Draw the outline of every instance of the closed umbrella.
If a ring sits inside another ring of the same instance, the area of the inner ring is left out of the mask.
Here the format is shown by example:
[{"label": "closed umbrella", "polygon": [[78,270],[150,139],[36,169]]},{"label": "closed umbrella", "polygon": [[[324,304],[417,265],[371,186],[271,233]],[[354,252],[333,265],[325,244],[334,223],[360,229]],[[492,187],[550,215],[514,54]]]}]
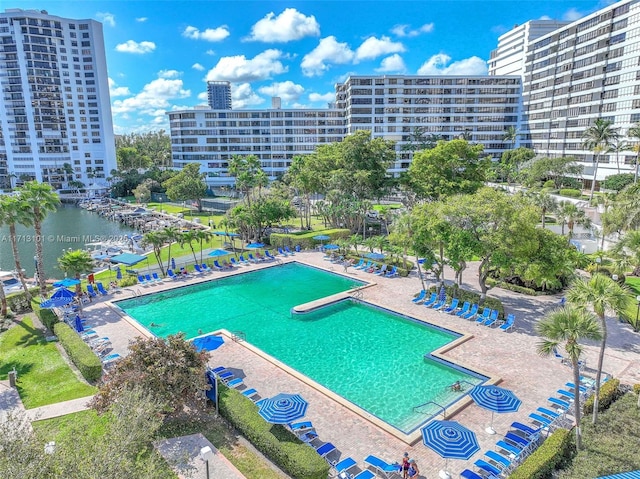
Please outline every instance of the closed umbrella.
[{"label": "closed umbrella", "polygon": [[454,459],[467,460],[480,450],[478,442],[475,433],[454,421],[447,421],[433,420],[421,429],[424,445],[430,448],[446,460],[444,470],[440,471],[440,477],[445,478],[450,477],[447,468],[448,459]]},{"label": "closed umbrella", "polygon": [[274,424],[288,424],[305,416],[308,403],[298,394],[293,394],[281,393],[273,397],[265,399],[260,404],[259,414],[268,422]]},{"label": "closed umbrella", "polygon": [[486,428],[486,433],[493,434],[497,433],[492,426],[494,413],[505,413],[516,412],[519,408],[521,404],[521,400],[510,390],[492,385],[477,385],[470,391],[470,396],[476,404],[492,412],[491,422],[490,426]]},{"label": "closed umbrella", "polygon": [[171,258],[171,269],[174,270],[176,269],[176,265],[175,260],[174,258]]},{"label": "closed umbrella", "polygon": [[121,280],[122,278],[122,272],[120,267],[118,265],[116,268],[116,280]]}]

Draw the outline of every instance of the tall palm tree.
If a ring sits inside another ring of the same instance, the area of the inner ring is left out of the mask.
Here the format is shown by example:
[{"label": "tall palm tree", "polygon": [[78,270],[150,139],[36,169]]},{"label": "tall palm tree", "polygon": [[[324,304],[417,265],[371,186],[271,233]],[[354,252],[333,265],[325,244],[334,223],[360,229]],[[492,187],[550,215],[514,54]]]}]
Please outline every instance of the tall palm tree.
[{"label": "tall palm tree", "polygon": [[212,234],[210,231],[204,230],[197,230],[195,233],[195,240],[199,242],[200,248],[200,262],[202,265],[203,261],[203,243],[210,241]]},{"label": "tall palm tree", "polygon": [[503,139],[505,141],[509,142],[511,145],[511,149],[514,149],[517,138],[519,134],[515,126],[509,126],[504,130]]},{"label": "tall palm tree", "polygon": [[170,267],[171,253],[171,248],[173,243],[179,240],[181,236],[181,232],[177,228],[173,226],[169,226],[164,228],[161,232],[163,236],[165,242],[168,243],[168,252],[167,265],[166,267],[167,271]]},{"label": "tall palm tree", "polygon": [[0,197],[0,225],[8,225],[9,229],[9,234],[14,261],[16,268],[16,273],[25,293],[25,297],[30,304],[31,296],[21,264],[16,230],[16,224],[20,224],[24,226],[31,226],[32,224],[30,208],[27,203],[14,196],[4,195]]},{"label": "tall palm tree", "polygon": [[625,259],[624,263],[633,268],[632,274],[635,276],[640,276],[640,230],[634,230],[626,233],[624,235],[621,239],[614,247],[612,251],[618,260]]},{"label": "tall palm tree", "polygon": [[19,199],[23,200],[29,206],[32,217],[35,235],[35,242],[36,261],[37,269],[36,274],[42,298],[46,295],[46,275],[44,270],[43,251],[42,222],[49,212],[55,211],[60,204],[59,198],[50,185],[37,182],[38,181],[27,181],[19,190]]},{"label": "tall palm tree", "polygon": [[161,257],[161,250],[165,243],[165,237],[163,233],[159,231],[150,231],[143,235],[142,243],[144,247],[148,246],[152,246],[157,263],[160,268],[162,275],[165,276],[165,271],[163,263]]},{"label": "tall palm tree", "polygon": [[556,213],[562,225],[562,233],[564,236],[564,226],[567,225],[568,229],[568,236],[570,241],[573,236],[574,229],[577,224],[586,228],[590,228],[592,223],[590,218],[586,215],[585,211],[578,207],[573,203],[569,201],[560,201]]},{"label": "tall palm tree", "polygon": [[594,400],[593,423],[597,422],[599,392],[601,379],[604,356],[606,348],[607,335],[606,314],[610,312],[619,317],[625,310],[630,299],[629,291],[606,275],[596,273],[591,278],[585,279],[581,278],[575,281],[567,292],[566,296],[569,303],[581,309],[592,308],[601,323],[602,335],[596,375],[596,388]]},{"label": "tall palm tree", "polygon": [[[90,272],[93,270],[94,264],[93,260],[87,251],[79,250],[72,250],[64,253],[57,261],[60,269],[67,274],[71,274],[75,279],[80,280],[81,274],[85,274]],[[76,294],[81,294],[81,284],[76,284]]]},{"label": "tall palm tree", "polygon": [[580,396],[577,392],[577,387],[580,383],[579,360],[583,349],[579,342],[584,339],[601,340],[602,331],[595,317],[589,312],[571,306],[556,309],[547,314],[536,326],[537,331],[544,339],[538,343],[537,349],[539,354],[545,356],[552,354],[557,347],[562,344],[566,353],[572,364],[574,377],[573,381],[576,386],[576,391],[574,403],[574,414],[576,422],[576,446],[579,450],[581,446],[581,432],[580,425],[581,417]]},{"label": "tall palm tree", "polygon": [[542,227],[544,230],[546,221],[546,216],[547,212],[553,211],[557,208],[558,204],[557,200],[548,193],[546,192],[532,192],[528,195],[533,205],[539,209],[541,213],[541,219]]},{"label": "tall palm tree", "polygon": [[590,194],[589,201],[593,199],[600,155],[604,152],[611,146],[613,142],[619,138],[619,129],[613,127],[613,122],[602,118],[595,119],[594,124],[586,129],[582,136],[583,140],[582,144],[584,148],[588,149],[594,152],[595,156],[594,163],[594,170]]},{"label": "tall palm tree", "polygon": [[[627,130],[627,136],[632,139],[636,140],[640,142],[640,123],[637,123]],[[638,172],[640,161],[640,143],[633,146],[633,148],[636,152],[636,158],[634,172],[634,185],[638,180]]]},{"label": "tall palm tree", "polygon": [[180,234],[178,241],[182,248],[186,243],[190,247],[194,259],[194,263],[197,263],[197,259],[193,245],[193,242],[197,240],[195,232],[196,231],[190,230]]},{"label": "tall palm tree", "polygon": [[617,173],[620,174],[620,170],[619,155],[621,152],[628,151],[632,148],[628,143],[622,140],[618,136],[605,152],[606,153],[615,153],[616,163],[617,169]]}]

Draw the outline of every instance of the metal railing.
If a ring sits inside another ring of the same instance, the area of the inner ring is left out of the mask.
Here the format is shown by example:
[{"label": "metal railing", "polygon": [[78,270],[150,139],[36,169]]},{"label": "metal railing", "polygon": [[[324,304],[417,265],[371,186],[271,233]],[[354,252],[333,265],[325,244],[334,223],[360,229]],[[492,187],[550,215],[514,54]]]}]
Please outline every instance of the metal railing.
[{"label": "metal railing", "polygon": [[241,331],[231,331],[232,335],[232,340],[236,342],[242,342],[246,341],[246,336],[245,332]]}]

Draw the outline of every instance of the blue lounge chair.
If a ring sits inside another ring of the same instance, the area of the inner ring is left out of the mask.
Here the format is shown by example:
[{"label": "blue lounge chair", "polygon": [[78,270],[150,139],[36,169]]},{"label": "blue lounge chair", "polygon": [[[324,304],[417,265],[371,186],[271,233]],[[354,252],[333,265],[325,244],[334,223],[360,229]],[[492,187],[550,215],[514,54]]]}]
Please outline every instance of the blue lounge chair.
[{"label": "blue lounge chair", "polygon": [[265,250],[265,255],[268,259],[273,260],[277,259],[274,257],[276,256],[274,256],[267,250]]},{"label": "blue lounge chair", "polygon": [[108,293],[104,288],[104,287],[101,282],[99,282],[95,284],[99,293],[106,296]]},{"label": "blue lounge chair", "polygon": [[121,357],[118,353],[113,353],[101,358],[102,365],[108,365],[117,360]]},{"label": "blue lounge chair", "polygon": [[480,475],[468,469],[464,469],[460,474],[460,477],[464,479],[485,479]]},{"label": "blue lounge chair", "polygon": [[244,385],[243,379],[241,378],[234,378],[225,383],[227,387],[235,389]]},{"label": "blue lounge chair", "polygon": [[473,304],[473,305],[469,311],[465,314],[461,316],[464,319],[470,320],[474,318],[477,313],[478,309],[478,304]]},{"label": "blue lounge chair", "polygon": [[253,388],[249,388],[251,389],[247,389],[241,392],[242,395],[248,398],[250,398],[258,394],[257,390]]},{"label": "blue lounge chair", "polygon": [[463,304],[462,308],[461,308],[457,311],[452,311],[451,314],[455,314],[457,316],[461,316],[465,314],[469,311],[471,306],[470,302],[466,301]]},{"label": "blue lounge chair", "polygon": [[385,277],[390,278],[398,276],[397,266],[393,266],[391,270],[385,274]]},{"label": "blue lounge chair", "polygon": [[429,299],[423,303],[423,306],[427,307],[431,307],[434,303],[436,303],[438,296],[436,292],[432,293]]},{"label": "blue lounge chair", "polygon": [[490,327],[498,321],[499,310],[492,310],[489,319],[485,320],[482,324],[486,326]]},{"label": "blue lounge chair", "polygon": [[162,282],[162,281],[161,277],[160,279],[157,272],[153,272],[152,274],[152,278],[154,282],[158,283]]},{"label": "blue lounge chair", "polygon": [[531,447],[532,441],[526,439],[522,437],[511,432],[507,432],[507,433],[504,437],[505,442],[510,443],[519,448],[523,450],[526,450]]},{"label": "blue lounge chair", "polygon": [[482,314],[477,315],[476,322],[478,324],[483,323],[489,319],[491,312],[491,308],[485,307],[483,310]]},{"label": "blue lounge chair", "polygon": [[375,474],[368,470],[363,470],[363,471],[359,473],[355,476],[353,476],[353,479],[375,479]]},{"label": "blue lounge chair", "polygon": [[543,407],[539,407],[535,410],[542,415],[548,417],[553,420],[554,420],[560,417],[560,416],[561,415],[556,412]]},{"label": "blue lounge chair", "polygon": [[432,305],[432,309],[437,310],[439,310],[443,308],[446,304],[446,297],[444,298],[439,300],[434,304]]},{"label": "blue lounge chair", "polygon": [[175,280],[178,279],[178,275],[175,274],[173,270],[169,269],[167,270],[167,274],[171,279]]},{"label": "blue lounge chair", "polygon": [[566,401],[553,397],[549,397],[548,400],[551,403],[555,406],[565,410],[568,410],[570,407],[570,402]]},{"label": "blue lounge chair", "polygon": [[500,469],[508,469],[511,465],[511,461],[497,452],[489,450],[485,454],[485,455],[489,462],[494,464]]},{"label": "blue lounge chair", "polygon": [[416,304],[418,304],[424,301],[426,297],[426,289],[425,291],[424,289],[420,291],[417,296],[412,299],[412,303],[413,302]]},{"label": "blue lounge chair", "polygon": [[392,474],[400,471],[400,466],[397,464],[391,464],[373,455],[370,455],[364,459],[364,463],[368,466],[372,468],[386,477],[388,477]]},{"label": "blue lounge chair", "polygon": [[216,270],[221,271],[223,270],[222,266],[219,264],[218,260],[214,260],[213,266]]},{"label": "blue lounge chair", "polygon": [[326,459],[326,456],[337,450],[336,446],[329,442],[328,442],[321,445],[317,448],[316,447],[316,452],[322,457]]},{"label": "blue lounge chair", "polygon": [[239,262],[244,265],[249,265],[250,263],[245,259],[243,255],[240,255],[239,258]]},{"label": "blue lounge chair", "polygon": [[155,282],[151,279],[151,278],[150,274],[146,274],[145,276],[145,280],[147,284],[151,284]]},{"label": "blue lounge chair", "polygon": [[259,261],[258,259],[254,257],[252,253],[248,253],[248,259],[249,261],[254,263],[258,263]]},{"label": "blue lounge chair", "polygon": [[288,427],[296,434],[301,432],[305,430],[312,429],[314,428],[311,421],[302,421],[304,422],[292,423],[288,424]]},{"label": "blue lounge chair", "polygon": [[529,413],[529,418],[531,419],[534,424],[539,424],[541,428],[542,427],[548,427],[552,424],[553,420],[549,418],[535,413],[531,413],[530,415]]},{"label": "blue lounge chair", "polygon": [[486,472],[495,476],[500,476],[501,472],[501,470],[491,464],[490,464],[483,460],[478,460],[473,464],[481,470]]},{"label": "blue lounge chair", "polygon": [[[565,382],[565,386],[571,389],[575,392],[576,386],[575,388],[575,384],[571,382],[567,382],[566,384]],[[587,392],[588,389],[587,386],[581,385],[579,385],[579,389],[581,393],[583,393]]]},{"label": "blue lounge chair", "polygon": [[500,330],[507,331],[512,328],[514,324],[515,318],[513,314],[509,314],[505,322],[505,323],[500,326]]},{"label": "blue lounge chair", "polygon": [[560,389],[561,390],[557,390],[557,393],[564,398],[569,398],[567,399],[573,400],[575,399],[575,395],[574,392]]},{"label": "blue lounge chair", "polygon": [[362,265],[361,266],[356,268],[356,269],[361,270],[365,270],[372,266],[372,261],[368,261]]},{"label": "blue lounge chair", "polygon": [[290,246],[285,246],[285,252],[290,255],[294,255],[295,253],[288,247]]},{"label": "blue lounge chair", "polygon": [[359,262],[353,265],[352,267],[355,269],[360,269],[358,268],[364,264],[364,258],[360,258]]},{"label": "blue lounge chair", "polygon": [[277,250],[280,255],[284,256],[288,256],[288,254],[280,247],[278,247]]},{"label": "blue lounge chair", "polygon": [[509,454],[514,456],[514,458],[518,458],[523,451],[523,449],[514,445],[501,440],[500,440],[496,442],[496,447],[501,450],[505,451]]},{"label": "blue lounge chair", "polygon": [[384,275],[387,271],[388,266],[386,265],[388,264],[383,264],[381,268],[374,273],[375,274],[381,276],[379,275]]},{"label": "blue lounge chair", "polygon": [[202,263],[200,266],[203,273],[208,273],[212,272],[211,268],[209,268],[209,267],[206,263]]},{"label": "blue lounge chair", "polygon": [[539,429],[534,429],[526,425],[519,422],[513,422],[510,427],[516,431],[517,432],[521,432],[525,434],[529,439],[535,438],[539,433]]},{"label": "blue lounge chair", "polygon": [[199,264],[194,264],[194,268],[195,272],[201,275],[203,272]]},{"label": "blue lounge chair", "polygon": [[335,464],[334,468],[338,474],[345,473],[347,477],[352,477],[347,471],[357,466],[357,462],[351,457],[348,457]]},{"label": "blue lounge chair", "polygon": [[97,295],[91,284],[87,284],[87,292],[89,295],[89,296],[94,298],[98,296]]},{"label": "blue lounge chair", "polygon": [[459,303],[459,299],[457,298],[453,298],[452,301],[449,306],[444,307],[440,310],[445,313],[451,313],[457,309]]}]

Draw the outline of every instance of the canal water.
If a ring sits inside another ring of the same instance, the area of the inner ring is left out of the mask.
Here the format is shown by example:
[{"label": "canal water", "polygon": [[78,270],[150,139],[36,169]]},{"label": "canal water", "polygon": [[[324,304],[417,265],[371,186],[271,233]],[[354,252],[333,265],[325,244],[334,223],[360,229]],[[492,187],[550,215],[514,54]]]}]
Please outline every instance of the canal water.
[{"label": "canal water", "polygon": [[[44,264],[46,275],[51,278],[62,278],[65,274],[58,268],[57,260],[66,249],[84,249],[86,244],[104,241],[120,241],[134,230],[118,222],[109,220],[97,214],[75,206],[63,205],[56,211],[48,214],[42,225]],[[35,249],[33,228],[26,228],[18,225],[16,229],[21,262],[27,277],[33,277],[35,268]],[[15,270],[15,265],[12,253],[8,227],[0,227],[0,270]]]}]

